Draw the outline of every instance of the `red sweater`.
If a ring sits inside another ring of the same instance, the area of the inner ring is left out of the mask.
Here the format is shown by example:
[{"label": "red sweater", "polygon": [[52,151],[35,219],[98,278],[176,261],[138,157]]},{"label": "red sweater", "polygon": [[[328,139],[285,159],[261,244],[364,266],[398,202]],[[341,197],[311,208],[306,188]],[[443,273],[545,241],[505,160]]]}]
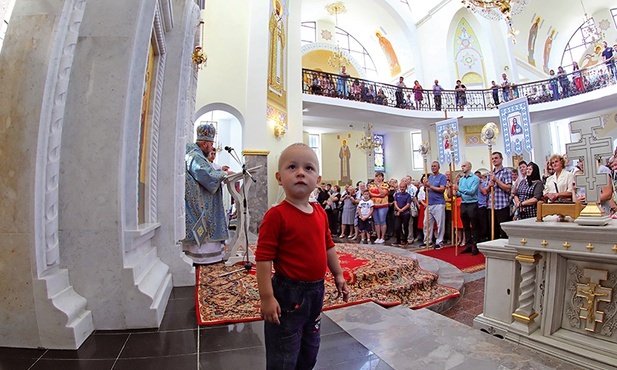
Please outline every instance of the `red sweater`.
[{"label": "red sweater", "polygon": [[326,250],[331,248],[335,245],[332,239],[328,224],[327,215],[320,205],[312,202],[313,212],[309,215],[287,202],[283,201],[266,212],[260,228],[256,252],[256,261],[272,261],[276,272],[291,279],[301,281],[316,281],[324,278],[327,267],[327,259]]}]

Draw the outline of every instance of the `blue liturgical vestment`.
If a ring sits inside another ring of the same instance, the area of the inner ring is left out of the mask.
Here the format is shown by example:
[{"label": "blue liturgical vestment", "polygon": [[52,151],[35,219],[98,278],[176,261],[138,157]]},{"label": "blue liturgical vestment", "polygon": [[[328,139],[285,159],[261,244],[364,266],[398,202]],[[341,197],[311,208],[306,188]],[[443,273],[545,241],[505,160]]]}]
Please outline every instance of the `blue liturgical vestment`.
[{"label": "blue liturgical vestment", "polygon": [[205,242],[225,241],[228,237],[227,217],[224,208],[222,194],[223,189],[222,180],[226,175],[224,171],[216,170],[205,157],[201,149],[195,143],[186,144],[186,155],[185,159],[186,171],[185,179],[186,229],[186,238],[181,242],[185,245],[193,245],[198,244],[191,231],[199,219],[203,212],[205,220],[206,232]]}]

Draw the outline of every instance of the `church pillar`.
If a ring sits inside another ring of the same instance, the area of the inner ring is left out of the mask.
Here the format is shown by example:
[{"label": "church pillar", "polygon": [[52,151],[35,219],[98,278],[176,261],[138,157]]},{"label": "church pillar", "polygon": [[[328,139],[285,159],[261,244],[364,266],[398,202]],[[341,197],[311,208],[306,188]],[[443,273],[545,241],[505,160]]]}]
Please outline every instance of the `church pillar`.
[{"label": "church pillar", "polygon": [[516,332],[521,332],[526,335],[530,334],[539,328],[539,323],[535,320],[538,315],[535,311],[536,274],[538,261],[542,258],[540,254],[517,254],[516,259],[520,265],[521,270],[520,275],[518,306],[512,316],[514,320],[510,327]]},{"label": "church pillar", "polygon": [[68,270],[61,265],[59,222],[62,212],[59,179],[61,175],[60,152],[67,90],[71,81],[71,74],[80,25],[83,21],[85,1],[57,0],[43,3],[27,1],[16,2],[0,58],[0,123],[0,150],[3,158],[0,162],[2,205],[0,212],[0,296],[0,311],[3,315],[0,331],[0,346],[76,349],[94,331],[92,312],[86,309],[87,300],[72,288]]},{"label": "church pillar", "polygon": [[173,0],[173,27],[166,34],[166,53],[177,57],[167,58],[165,68],[165,84],[163,88],[162,100],[161,121],[165,123],[160,128],[160,136],[164,138],[175,138],[171,140],[159,140],[159,192],[166,195],[158,198],[160,212],[158,218],[161,226],[155,238],[160,258],[170,269],[174,286],[191,286],[195,284],[195,273],[191,259],[186,256],[177,242],[185,237],[185,201],[184,197],[185,175],[185,143],[193,140],[193,114],[195,110],[195,97],[197,74],[191,58],[194,47],[194,39],[200,15],[198,6],[192,0]]}]

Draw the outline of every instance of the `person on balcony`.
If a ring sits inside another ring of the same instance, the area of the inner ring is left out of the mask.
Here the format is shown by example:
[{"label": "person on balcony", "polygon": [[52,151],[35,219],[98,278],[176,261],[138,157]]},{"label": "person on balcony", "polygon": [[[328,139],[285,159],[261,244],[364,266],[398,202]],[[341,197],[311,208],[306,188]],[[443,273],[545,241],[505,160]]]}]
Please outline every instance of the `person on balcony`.
[{"label": "person on balcony", "polygon": [[396,86],[396,90],[395,94],[397,105],[397,107],[402,108],[404,108],[404,96],[403,89],[407,87],[406,86],[404,82],[404,78],[403,76],[399,77],[399,81]]},{"label": "person on balcony", "polygon": [[490,83],[492,83],[491,90],[492,88],[492,96],[494,103],[495,107],[498,107],[499,103],[499,95],[498,93],[499,87],[494,80]]},{"label": "person on balcony", "polygon": [[567,97],[570,96],[570,82],[568,77],[562,66],[558,66],[558,72],[557,74],[560,86],[561,86],[562,92],[563,97]]},{"label": "person on balcony", "polygon": [[502,86],[502,90],[504,102],[511,100],[510,87],[510,83],[505,72],[504,74],[503,72],[502,77],[503,80],[501,86]]},{"label": "person on balcony", "polygon": [[457,80],[456,83],[455,92],[455,97],[456,105],[459,110],[464,110],[464,106],[467,104],[466,93],[466,85],[462,84],[461,80]]},{"label": "person on balcony", "polygon": [[414,93],[415,108],[416,110],[420,110],[421,103],[423,99],[423,89],[418,80],[414,80],[414,85],[412,89]]},{"label": "person on balcony", "polygon": [[351,87],[351,90],[349,95],[349,99],[359,101],[361,97],[361,88],[358,78],[357,80],[356,78]]},{"label": "person on balcony", "polygon": [[322,78],[321,82],[322,94],[325,96],[334,97],[336,96],[336,92],[334,88],[334,84],[330,75],[323,75]]},{"label": "person on balcony", "polygon": [[347,98],[348,94],[347,85],[347,80],[350,76],[346,71],[346,66],[342,65],[344,66],[341,66],[341,71],[339,74],[337,81],[337,90],[340,98]]},{"label": "person on balcony", "polygon": [[579,67],[577,62],[575,61],[574,60],[572,65],[573,71],[573,80],[574,84],[576,87],[577,92],[580,93],[584,92],[584,86],[583,81],[582,74]]},{"label": "person on balcony", "polygon": [[442,103],[442,95],[443,89],[439,84],[438,80],[434,80],[433,92],[435,107],[437,111],[441,111]]},{"label": "person on balcony", "polygon": [[555,75],[555,73],[553,69],[551,69],[549,73],[550,77],[551,76],[550,80],[550,84],[552,93],[552,98],[553,100],[557,100],[560,98],[558,85],[558,81]]},{"label": "person on balcony", "polygon": [[387,101],[387,97],[385,95],[383,91],[384,90],[380,88],[375,98],[375,103],[381,105],[388,105]]},{"label": "person on balcony", "polygon": [[542,84],[540,94],[541,92],[540,102],[547,102],[551,100],[551,93],[548,89],[546,85],[547,84]]},{"label": "person on balcony", "polygon": [[314,74],[310,88],[310,93],[313,94],[318,95],[322,95],[322,91],[321,84],[320,80],[317,74]]},{"label": "person on balcony", "polygon": [[615,64],[615,56],[614,58],[615,51],[613,48],[608,46],[607,41],[603,42],[604,49],[601,54],[612,79],[615,82],[617,82],[617,72]]}]

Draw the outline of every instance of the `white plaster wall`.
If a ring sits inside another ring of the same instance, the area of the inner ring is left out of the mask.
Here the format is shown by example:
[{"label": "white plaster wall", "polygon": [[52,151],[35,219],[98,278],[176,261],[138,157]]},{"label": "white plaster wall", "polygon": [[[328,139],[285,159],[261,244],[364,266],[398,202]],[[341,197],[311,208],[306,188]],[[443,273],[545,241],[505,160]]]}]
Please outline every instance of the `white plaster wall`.
[{"label": "white plaster wall", "polygon": [[[287,97],[288,131],[281,140],[275,140],[272,124],[266,121],[269,3],[255,0],[249,1],[234,0],[223,2],[208,2],[203,15],[205,23],[205,36],[204,49],[208,57],[208,64],[199,74],[196,109],[214,103],[223,103],[232,106],[242,115],[245,121],[242,133],[242,151],[267,151],[278,153],[291,143],[302,141],[302,116],[301,79],[297,78],[301,73],[300,28],[300,3],[296,1],[289,2],[287,53],[288,58]],[[275,155],[268,155],[268,205],[274,202],[279,187],[274,180],[277,165]]]}]

